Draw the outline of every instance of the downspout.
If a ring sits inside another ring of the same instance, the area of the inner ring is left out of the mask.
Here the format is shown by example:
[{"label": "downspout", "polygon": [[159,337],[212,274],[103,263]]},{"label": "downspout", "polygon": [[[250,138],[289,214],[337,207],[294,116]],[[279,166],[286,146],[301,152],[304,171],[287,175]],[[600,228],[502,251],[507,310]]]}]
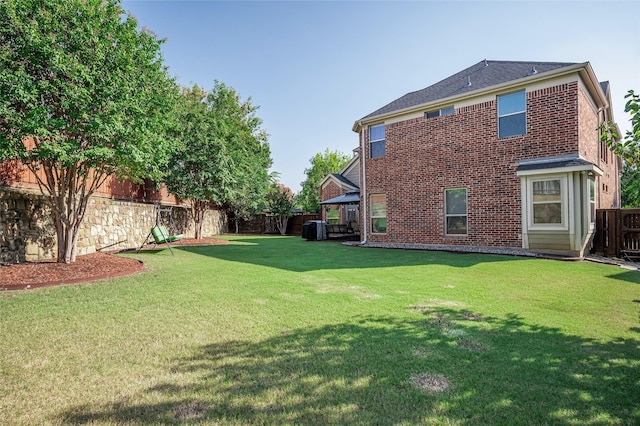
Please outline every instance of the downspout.
[{"label": "downspout", "polygon": [[361,190],[361,197],[363,220],[363,233],[362,231],[363,238],[360,244],[363,245],[367,243],[367,229],[368,231],[367,222],[367,207],[366,184],[366,152],[364,142],[364,132],[361,121],[359,124],[360,130],[360,147],[361,169],[362,175]]}]

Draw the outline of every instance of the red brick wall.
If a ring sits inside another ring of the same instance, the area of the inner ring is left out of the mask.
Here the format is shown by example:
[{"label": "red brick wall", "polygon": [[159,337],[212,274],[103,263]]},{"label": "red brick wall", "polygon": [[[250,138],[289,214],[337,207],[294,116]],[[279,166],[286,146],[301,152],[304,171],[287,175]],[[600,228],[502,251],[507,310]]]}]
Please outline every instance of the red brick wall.
[{"label": "red brick wall", "polygon": [[[177,204],[176,197],[168,193],[167,189],[164,185],[157,189],[150,181],[139,185],[128,180],[121,181],[115,176],[109,176],[106,180],[93,194],[96,197],[132,201],[154,203],[159,202],[163,204]],[[14,161],[7,161],[0,164],[0,186],[5,186],[17,188],[22,188],[34,190],[39,190],[37,178],[26,166]],[[43,170],[38,172],[41,179],[46,179]]]},{"label": "red brick wall", "polygon": [[[93,195],[96,197],[132,201],[155,203],[159,202],[163,204],[177,204],[177,200],[175,196],[170,194],[164,185],[158,188],[150,182],[139,184],[134,183],[129,180],[120,181],[117,177],[112,175],[107,178],[102,185],[97,188]],[[45,175],[43,170],[39,170],[37,176],[33,173],[25,166],[16,161],[7,161],[0,164],[0,186],[7,186],[12,187],[39,190],[38,177],[42,180],[45,181]],[[34,142],[32,138],[25,138],[24,142],[28,150],[34,146]]]},{"label": "red brick wall", "polygon": [[[578,82],[527,92],[527,135],[499,139],[497,135],[497,106],[495,100],[457,109],[454,115],[426,119],[421,117],[386,125],[386,155],[381,158],[369,158],[369,146],[365,143],[366,187],[367,195],[384,192],[387,196],[388,233],[384,235],[368,235],[371,242],[391,242],[521,247],[521,195],[520,180],[516,173],[518,160],[577,153],[579,145],[578,113],[579,97]],[[468,236],[446,236],[444,230],[444,189],[460,187],[467,188],[468,206]],[[593,137],[585,138],[583,144],[594,144]],[[368,141],[368,133],[365,129],[364,141]]]},{"label": "red brick wall", "polygon": [[[599,141],[599,133],[597,129],[601,122],[599,113],[581,86],[578,93],[578,101],[580,154],[586,159],[597,165],[604,172],[603,176],[596,178],[596,207],[602,209],[615,208],[619,208],[618,201],[618,172],[617,161],[613,154],[606,147],[601,145]],[[604,148],[604,153],[600,151]]]}]

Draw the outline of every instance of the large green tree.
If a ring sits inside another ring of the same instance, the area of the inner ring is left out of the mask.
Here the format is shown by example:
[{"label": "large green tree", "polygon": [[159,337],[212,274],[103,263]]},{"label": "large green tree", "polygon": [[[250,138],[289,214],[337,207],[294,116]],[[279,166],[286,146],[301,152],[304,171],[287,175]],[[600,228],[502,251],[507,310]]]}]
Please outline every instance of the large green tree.
[{"label": "large green tree", "polygon": [[626,96],[625,112],[630,114],[631,129],[627,131],[624,136],[620,135],[617,127],[611,122],[605,123],[599,128],[602,132],[601,140],[605,141],[611,150],[625,160],[624,169],[621,180],[621,195],[623,207],[640,207],[640,201],[640,95],[636,94],[633,90],[629,90]]},{"label": "large green tree", "polygon": [[306,180],[300,184],[302,188],[297,200],[303,210],[310,213],[316,213],[320,212],[320,183],[328,174],[340,172],[350,161],[351,157],[339,151],[331,151],[327,148],[323,153],[319,153],[313,156],[310,160],[311,166],[304,171],[306,175]]},{"label": "large green tree", "polygon": [[637,164],[625,164],[620,183],[621,189],[621,203],[623,208],[640,208],[640,171]]},{"label": "large green tree", "polygon": [[601,139],[607,143],[611,150],[631,164],[636,164],[640,163],[640,94],[636,94],[633,90],[629,90],[625,98],[627,101],[625,105],[625,112],[630,113],[631,130],[627,130],[625,136],[619,135],[617,127],[610,122],[601,125],[602,134]]},{"label": "large green tree", "polygon": [[133,16],[126,16],[118,0],[0,0],[0,160],[19,159],[36,175],[41,190],[48,200],[57,234],[58,262],[75,262],[78,232],[85,213],[89,197],[111,174],[137,181],[143,178],[159,179],[166,164],[173,142],[170,133],[177,87],[164,66],[160,50],[161,40],[148,31],[140,29]]},{"label": "large green tree", "polygon": [[195,235],[197,239],[202,237],[202,227],[206,213],[214,206],[232,208],[243,214],[245,210],[253,210],[264,197],[269,183],[268,169],[271,164],[270,152],[267,142],[267,135],[260,127],[261,121],[255,114],[257,107],[253,106],[250,99],[243,101],[234,89],[216,81],[212,90],[207,91],[197,86],[183,89],[178,115],[182,128],[181,139],[183,143],[170,162],[169,172],[165,180],[169,191],[190,204],[195,226]]},{"label": "large green tree", "polygon": [[268,191],[271,180],[271,176],[268,171],[272,164],[271,153],[268,143],[268,134],[261,127],[262,121],[256,114],[259,107],[252,104],[251,97],[242,102],[239,95],[232,89],[222,85],[218,85],[216,100],[219,109],[227,115],[233,129],[228,139],[229,151],[232,159],[233,169],[233,188],[225,204],[227,211],[233,214],[236,233],[238,231],[239,220],[248,220],[265,207],[265,195]]},{"label": "large green tree", "polygon": [[293,193],[289,187],[277,182],[272,182],[266,195],[266,199],[267,207],[271,216],[275,219],[277,227],[282,236],[286,234],[288,222],[293,213]]}]

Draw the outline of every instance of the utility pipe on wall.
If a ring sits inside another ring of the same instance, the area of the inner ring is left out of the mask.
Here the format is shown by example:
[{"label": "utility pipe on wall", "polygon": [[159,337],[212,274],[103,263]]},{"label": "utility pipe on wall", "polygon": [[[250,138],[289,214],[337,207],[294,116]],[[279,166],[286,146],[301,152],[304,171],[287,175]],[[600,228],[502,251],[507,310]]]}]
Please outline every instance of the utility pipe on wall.
[{"label": "utility pipe on wall", "polygon": [[362,176],[361,189],[361,200],[363,216],[362,220],[363,224],[363,238],[360,244],[366,244],[367,240],[367,232],[368,228],[367,223],[367,207],[366,178],[366,154],[364,138],[364,130],[360,121],[359,125],[360,131],[360,146],[361,168]]}]

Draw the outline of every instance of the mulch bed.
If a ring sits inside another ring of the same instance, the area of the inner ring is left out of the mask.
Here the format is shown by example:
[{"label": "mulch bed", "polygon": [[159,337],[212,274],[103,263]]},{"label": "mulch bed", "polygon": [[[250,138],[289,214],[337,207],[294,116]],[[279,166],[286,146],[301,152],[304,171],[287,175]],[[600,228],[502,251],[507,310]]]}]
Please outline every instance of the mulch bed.
[{"label": "mulch bed", "polygon": [[[91,281],[133,274],[144,270],[143,262],[133,259],[115,256],[110,253],[95,253],[90,255],[78,256],[75,262],[70,264],[58,263],[52,260],[32,262],[6,266],[0,266],[0,291],[7,290],[21,290]],[[229,241],[210,238],[196,239],[183,239],[182,243],[186,246],[224,244]],[[167,249],[167,247],[158,245],[156,249]]]}]

